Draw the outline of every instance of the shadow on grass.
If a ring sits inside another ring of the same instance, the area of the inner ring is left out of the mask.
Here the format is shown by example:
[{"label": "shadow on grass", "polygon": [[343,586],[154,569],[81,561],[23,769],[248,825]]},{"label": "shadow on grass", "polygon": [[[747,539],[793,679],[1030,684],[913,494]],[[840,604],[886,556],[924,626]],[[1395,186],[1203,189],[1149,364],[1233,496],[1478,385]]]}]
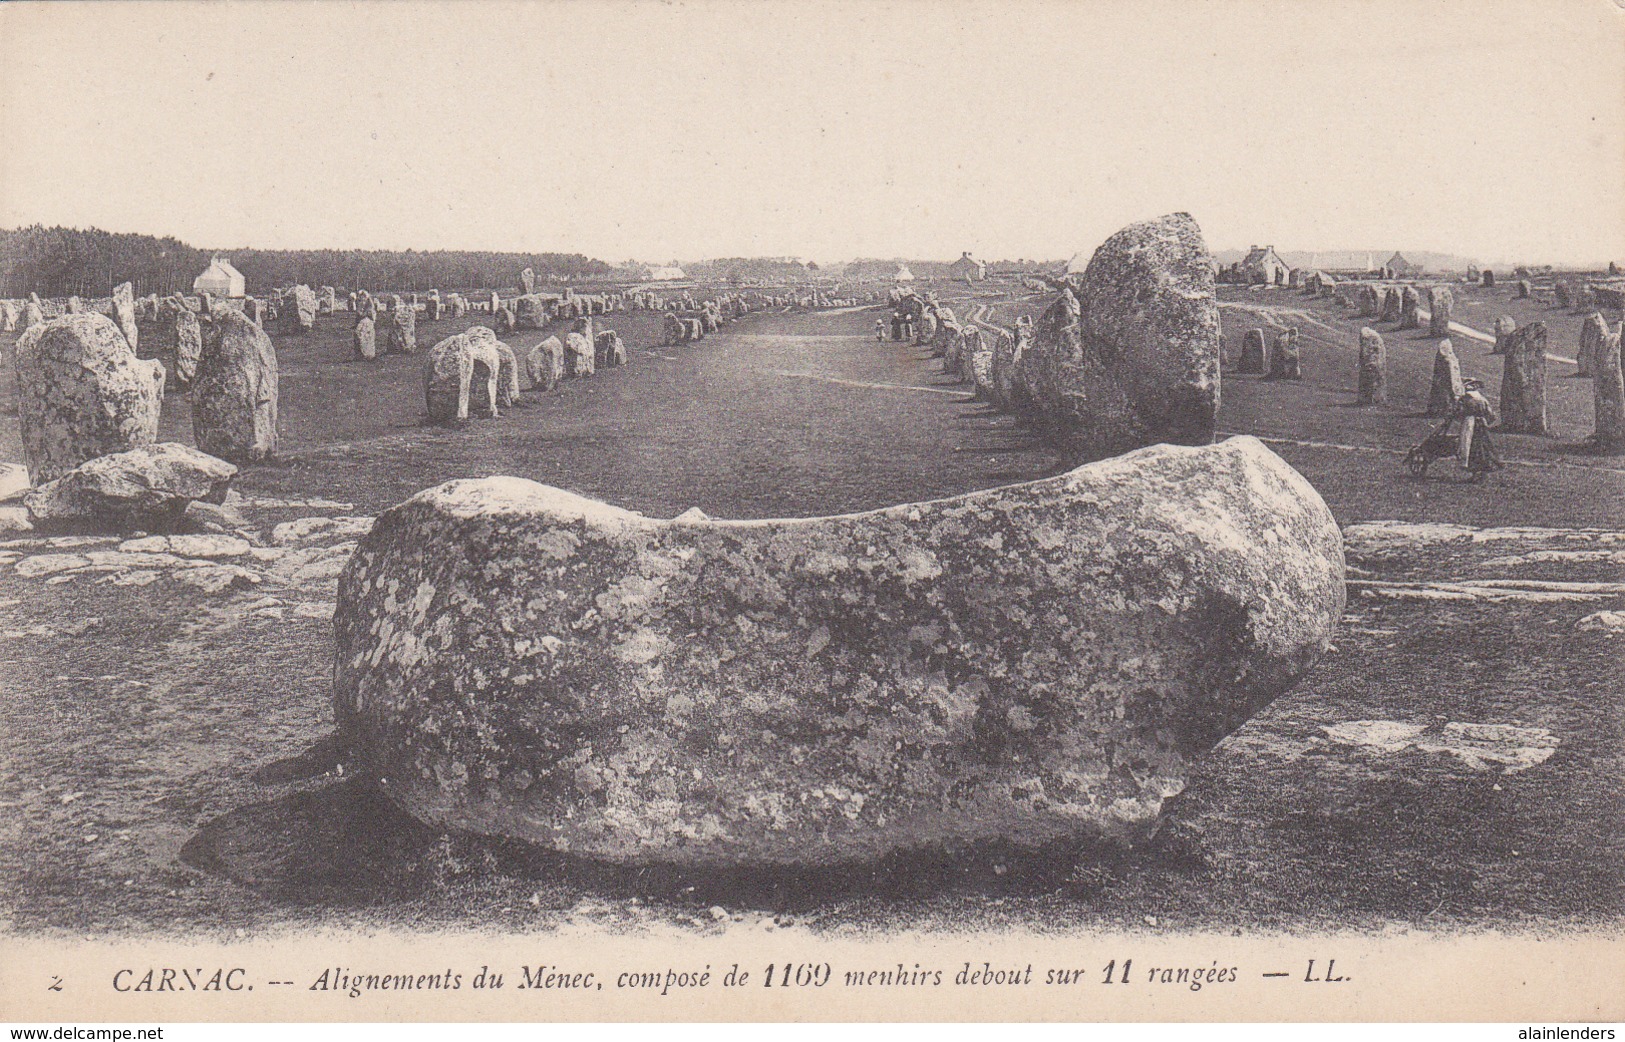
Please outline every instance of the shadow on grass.
[{"label": "shadow on grass", "polygon": [[[950,845],[902,852],[873,861],[804,867],[651,864],[619,865],[566,855],[515,841],[447,832],[427,826],[401,812],[368,780],[357,776],[235,809],[206,822],[183,846],[180,859],[191,867],[253,889],[274,900],[292,905],[352,908],[415,901],[463,888],[545,894],[549,906],[565,907],[586,894],[615,899],[636,898],[688,906],[724,903],[783,912],[807,911],[857,897],[907,901],[949,896],[1036,896],[1065,890],[1079,897],[1150,868],[1162,874],[1205,870],[1206,862],[1187,837],[1168,829],[1135,848],[1103,843],[1061,842],[1030,850],[1000,842]],[[331,766],[339,750],[326,738],[304,754],[263,767],[255,778],[272,782],[294,780]]]}]

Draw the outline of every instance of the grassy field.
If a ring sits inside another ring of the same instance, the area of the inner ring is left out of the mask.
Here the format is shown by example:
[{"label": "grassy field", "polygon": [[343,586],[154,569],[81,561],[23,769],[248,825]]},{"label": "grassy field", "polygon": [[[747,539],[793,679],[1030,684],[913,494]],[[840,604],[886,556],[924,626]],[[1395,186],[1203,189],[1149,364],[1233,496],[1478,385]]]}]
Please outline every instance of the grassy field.
[{"label": "grassy field", "polygon": [[[1207,757],[1150,848],[1105,859],[976,849],[924,866],[885,865],[836,877],[745,879],[620,872],[434,833],[406,820],[343,774],[326,739],[330,732],[331,580],[207,591],[170,579],[126,587],[85,573],[19,574],[18,562],[41,548],[0,545],[0,685],[10,705],[0,741],[0,919],[7,930],[94,933],[151,929],[211,936],[315,926],[455,926],[527,931],[585,922],[616,927],[661,922],[714,930],[713,905],[735,918],[833,926],[1213,929],[1527,929],[1618,924],[1625,907],[1625,720],[1619,636],[1575,629],[1578,618],[1625,600],[1383,598],[1355,590],[1335,649],[1299,684]],[[659,348],[655,316],[607,315],[631,347],[631,362],[456,431],[422,426],[421,358],[352,361],[346,317],[323,318],[311,337],[276,337],[282,368],[283,460],[241,474],[242,510],[257,531],[310,514],[371,515],[443,479],[499,473],[529,477],[662,517],[696,506],[717,517],[790,516],[855,510],[1037,478],[1067,465],[1014,420],[969,399],[920,348],[872,340],[874,310],[752,314],[696,346]],[[1590,385],[1554,361],[1549,388],[1556,438],[1502,437],[1508,469],[1475,486],[1440,464],[1425,482],[1404,475],[1400,456],[1431,427],[1422,415],[1435,341],[1389,330],[1391,405],[1352,407],[1357,322],[1332,301],[1224,288],[1226,345],[1268,317],[1304,330],[1302,384],[1226,377],[1221,428],[1263,437],[1317,486],[1342,524],[1384,519],[1497,528],[1496,538],[1383,552],[1351,542],[1351,577],[1397,583],[1625,580],[1625,546],[1590,535],[1505,534],[1506,528],[1625,529],[1625,462],[1579,451],[1590,424]],[[1556,748],[1544,762],[1514,772],[1416,748],[1388,752],[1335,740],[1336,727],[1363,720],[1511,726],[1550,736]],[[1581,317],[1474,291],[1458,294],[1458,320],[1487,330],[1500,310],[1549,322],[1551,353],[1570,356]],[[11,366],[0,373],[0,459],[19,459]],[[985,302],[992,323],[1043,310],[1044,297],[968,299],[954,290],[956,309]],[[1499,387],[1499,358],[1454,337],[1465,370]],[[164,437],[191,442],[184,395],[165,401]],[[449,321],[418,328],[423,348],[461,327]],[[545,334],[532,331],[504,339],[520,347]]]}]

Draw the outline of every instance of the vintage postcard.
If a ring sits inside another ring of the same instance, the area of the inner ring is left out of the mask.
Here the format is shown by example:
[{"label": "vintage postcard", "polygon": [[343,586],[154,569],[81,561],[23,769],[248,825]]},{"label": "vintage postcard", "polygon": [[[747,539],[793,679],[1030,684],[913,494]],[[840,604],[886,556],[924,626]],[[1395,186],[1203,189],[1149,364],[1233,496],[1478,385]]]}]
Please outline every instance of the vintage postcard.
[{"label": "vintage postcard", "polygon": [[17,1023],[371,1021],[1607,1021],[1625,1018],[1625,386],[1620,353],[1625,247],[1625,7],[1611,0],[905,2],[878,0],[203,3],[0,4],[0,1019]]}]

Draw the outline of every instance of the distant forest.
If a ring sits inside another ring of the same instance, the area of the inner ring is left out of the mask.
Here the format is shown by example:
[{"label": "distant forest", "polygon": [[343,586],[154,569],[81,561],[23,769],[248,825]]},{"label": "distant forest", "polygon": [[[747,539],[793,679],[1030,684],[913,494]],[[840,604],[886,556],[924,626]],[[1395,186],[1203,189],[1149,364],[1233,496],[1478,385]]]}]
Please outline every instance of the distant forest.
[{"label": "distant forest", "polygon": [[193,279],[205,270],[214,254],[226,257],[244,275],[248,294],[266,294],[270,289],[302,282],[313,287],[329,284],[340,290],[403,290],[497,288],[518,286],[518,273],[528,265],[541,280],[549,277],[576,280],[606,276],[614,270],[610,264],[578,254],[546,253],[527,254],[474,251],[284,250],[202,250],[169,237],[36,225],[19,229],[0,229],[0,296],[17,299],[35,291],[43,297],[108,296],[116,284],[129,280],[136,295],[191,292]]}]

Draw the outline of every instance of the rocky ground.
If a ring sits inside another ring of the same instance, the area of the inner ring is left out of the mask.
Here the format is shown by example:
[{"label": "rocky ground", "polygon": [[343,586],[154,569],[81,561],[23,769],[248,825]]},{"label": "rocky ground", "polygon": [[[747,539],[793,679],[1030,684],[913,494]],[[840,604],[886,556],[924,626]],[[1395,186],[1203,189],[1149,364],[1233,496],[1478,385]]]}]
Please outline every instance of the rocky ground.
[{"label": "rocky ground", "polygon": [[[1620,629],[1625,622],[1625,482],[1620,461],[1586,455],[1590,381],[1552,379],[1556,439],[1502,438],[1510,467],[1483,485],[1468,485],[1441,463],[1424,482],[1402,474],[1400,455],[1429,429],[1420,414],[1435,341],[1390,335],[1392,406],[1351,409],[1356,321],[1328,301],[1226,290],[1226,342],[1269,315],[1306,331],[1303,385],[1227,378],[1221,427],[1267,437],[1327,498],[1348,539],[1350,602],[1333,654],[1205,760],[1152,848],[1103,861],[1054,851],[1029,859],[994,850],[825,878],[736,879],[612,871],[430,833],[350,781],[331,742],[331,617],[338,571],[375,514],[424,486],[457,476],[515,473],[663,517],[697,505],[713,516],[778,516],[854,510],[1039,477],[1064,465],[1015,423],[967,399],[917,348],[872,340],[873,312],[753,315],[694,348],[659,349],[633,319],[605,322],[627,333],[633,362],[462,430],[423,428],[417,359],[351,363],[342,319],[324,319],[313,338],[277,338],[283,364],[284,460],[244,471],[209,532],[189,535],[0,535],[0,685],[10,702],[0,745],[0,911],[9,930],[97,932],[154,928],[207,935],[311,925],[434,925],[545,929],[571,922],[802,925],[1105,927],[1144,929],[1492,927],[1616,924],[1625,905]],[[10,366],[0,366],[0,458],[18,459]],[[962,301],[964,316],[1002,324],[1044,298]],[[1456,339],[1468,375],[1498,375],[1500,360]],[[190,442],[184,397],[170,396],[163,436]],[[1553,354],[1565,355],[1565,331],[1579,316],[1550,316]]]}]

